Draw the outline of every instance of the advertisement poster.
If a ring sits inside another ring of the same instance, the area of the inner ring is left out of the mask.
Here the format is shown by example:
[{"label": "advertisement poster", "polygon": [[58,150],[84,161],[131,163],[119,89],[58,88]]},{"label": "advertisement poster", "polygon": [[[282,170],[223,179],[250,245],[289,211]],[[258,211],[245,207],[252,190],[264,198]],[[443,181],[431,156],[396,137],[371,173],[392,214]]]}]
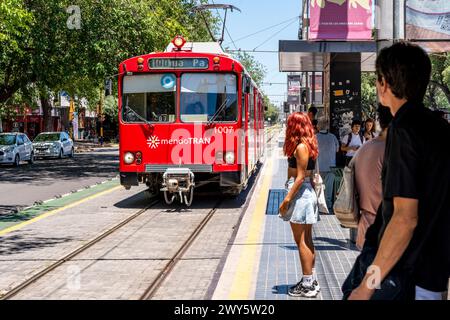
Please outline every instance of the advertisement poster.
[{"label": "advertisement poster", "polygon": [[450,0],[406,0],[406,37],[409,39],[450,39]]},{"label": "advertisement poster", "polygon": [[310,21],[309,40],[372,40],[372,35],[373,22],[372,15],[372,0],[310,0]]},{"label": "advertisement poster", "polygon": [[288,103],[294,105],[299,105],[300,103],[300,97],[299,99],[300,94],[301,80],[301,76],[299,75],[288,75],[287,77],[288,89],[287,87],[288,93]]}]

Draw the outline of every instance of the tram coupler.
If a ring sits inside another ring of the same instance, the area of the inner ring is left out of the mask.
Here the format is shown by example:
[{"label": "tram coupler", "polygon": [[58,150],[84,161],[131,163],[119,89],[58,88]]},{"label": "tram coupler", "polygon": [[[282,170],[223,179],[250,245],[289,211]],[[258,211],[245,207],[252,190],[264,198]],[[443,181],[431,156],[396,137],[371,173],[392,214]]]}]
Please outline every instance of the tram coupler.
[{"label": "tram coupler", "polygon": [[190,206],[192,203],[195,184],[194,181],[194,173],[188,168],[169,168],[164,172],[163,177],[162,187],[160,190],[164,192],[164,199],[167,204],[172,204],[174,200],[178,197],[181,203],[185,202],[186,206]]}]

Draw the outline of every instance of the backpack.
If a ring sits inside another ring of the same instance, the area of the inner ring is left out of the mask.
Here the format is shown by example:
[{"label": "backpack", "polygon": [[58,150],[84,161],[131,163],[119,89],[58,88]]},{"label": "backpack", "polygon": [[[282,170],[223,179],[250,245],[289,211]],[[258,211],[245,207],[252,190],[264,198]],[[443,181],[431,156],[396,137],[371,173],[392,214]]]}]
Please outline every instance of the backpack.
[{"label": "backpack", "polygon": [[[348,147],[351,142],[352,138],[352,133],[351,131],[348,135],[348,140],[345,146],[346,147]],[[358,134],[360,138],[362,144],[364,144],[364,139],[362,134],[361,133],[360,131],[359,134]]]}]

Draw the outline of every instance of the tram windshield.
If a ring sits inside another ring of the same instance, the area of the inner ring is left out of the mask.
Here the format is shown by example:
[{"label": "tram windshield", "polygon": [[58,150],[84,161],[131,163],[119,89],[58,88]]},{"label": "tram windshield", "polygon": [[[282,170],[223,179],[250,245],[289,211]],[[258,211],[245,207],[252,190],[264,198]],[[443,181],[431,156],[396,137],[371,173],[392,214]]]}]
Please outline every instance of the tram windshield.
[{"label": "tram windshield", "polygon": [[205,122],[209,121],[220,122],[232,122],[237,121],[237,87],[236,76],[233,74],[194,73],[184,73],[181,77],[180,114],[181,121],[186,122]]},{"label": "tram windshield", "polygon": [[123,82],[122,117],[124,122],[175,122],[175,106],[176,84],[176,78],[175,74],[169,73],[164,74],[153,74],[125,76]]}]

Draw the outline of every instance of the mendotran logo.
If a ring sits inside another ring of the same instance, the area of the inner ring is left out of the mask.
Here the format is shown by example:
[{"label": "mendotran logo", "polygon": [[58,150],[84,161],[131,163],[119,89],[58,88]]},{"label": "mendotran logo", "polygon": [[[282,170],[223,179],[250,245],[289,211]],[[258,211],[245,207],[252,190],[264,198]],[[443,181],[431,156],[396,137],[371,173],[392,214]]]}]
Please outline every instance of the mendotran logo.
[{"label": "mendotran logo", "polygon": [[190,138],[168,139],[159,139],[157,136],[153,135],[154,136],[150,136],[147,140],[147,145],[152,149],[156,149],[160,144],[167,145],[180,145],[199,144],[210,144],[211,142],[211,138]]}]

